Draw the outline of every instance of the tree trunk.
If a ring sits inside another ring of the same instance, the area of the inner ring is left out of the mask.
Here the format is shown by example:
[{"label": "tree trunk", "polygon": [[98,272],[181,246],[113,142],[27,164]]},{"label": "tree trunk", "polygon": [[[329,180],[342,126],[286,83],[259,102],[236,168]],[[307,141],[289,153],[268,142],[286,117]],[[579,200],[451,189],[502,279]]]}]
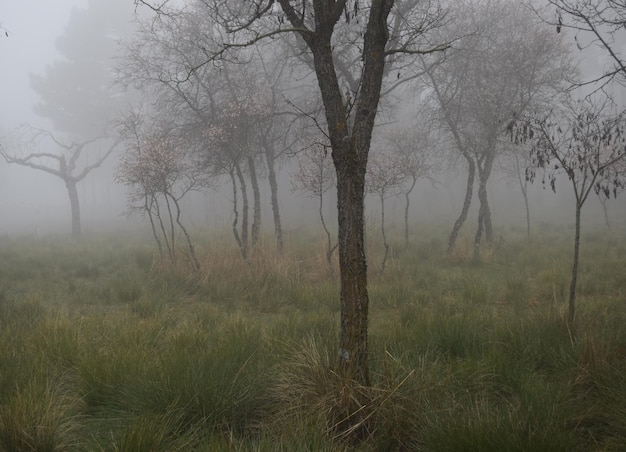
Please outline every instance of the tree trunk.
[{"label": "tree trunk", "polygon": [[240,190],[242,197],[242,216],[241,233],[240,235],[244,259],[247,259],[248,255],[248,227],[249,205],[248,199],[247,188],[244,176],[238,163],[235,166],[236,173],[240,184]]},{"label": "tree trunk", "polygon": [[530,238],[531,233],[530,230],[530,213],[528,197],[528,180],[524,177],[522,177],[520,164],[517,155],[515,155],[518,180],[520,188],[524,201],[526,216],[526,226],[527,238]]},{"label": "tree trunk", "polygon": [[70,203],[71,210],[72,232],[72,236],[76,238],[81,236],[82,232],[81,227],[81,220],[79,200],[77,188],[75,179],[69,178],[65,178],[64,181],[68,192]]},{"label": "tree trunk", "polygon": [[268,177],[270,188],[272,212],[273,212],[274,229],[277,249],[280,254],[282,254],[284,246],[283,235],[278,198],[278,187],[275,169],[275,161],[273,151],[267,147],[265,153],[268,169]]},{"label": "tree trunk", "polygon": [[410,195],[416,185],[417,179],[416,177],[413,177],[411,186],[409,188],[405,193],[405,198],[404,221],[404,227],[405,245],[409,246],[409,215],[410,199]]},{"label": "tree trunk", "polygon": [[341,328],[339,344],[340,367],[343,375],[350,379],[369,385],[368,341],[367,332],[368,313],[367,268],[364,241],[364,193],[365,171],[354,171],[347,165],[340,165],[337,169],[338,225],[339,266],[341,278]]},{"label": "tree trunk", "polygon": [[384,254],[383,259],[381,265],[380,271],[381,277],[384,272],[389,251],[389,245],[387,241],[386,233],[385,228],[385,200],[383,195],[380,196],[381,204],[381,231],[383,240],[384,250]]},{"label": "tree trunk", "polygon": [[478,196],[480,204],[479,207],[478,223],[474,243],[474,247],[473,256],[474,260],[478,260],[480,252],[480,245],[482,238],[483,231],[484,231],[486,240],[488,244],[491,244],[493,239],[493,231],[491,221],[491,215],[488,203],[486,184],[487,182],[486,178],[479,175],[480,182],[479,180]]},{"label": "tree trunk", "polygon": [[569,292],[568,319],[568,324],[570,331],[574,331],[575,308],[577,280],[578,276],[579,253],[581,220],[581,211],[582,205],[578,200],[576,203],[576,208],[574,248],[574,254]]},{"label": "tree trunk", "polygon": [[[362,60],[363,64],[359,88],[351,115],[344,102],[343,94],[335,69],[331,39],[335,26],[343,15],[342,2],[312,2],[315,19],[315,30],[301,31],[300,35],[312,52],[314,68],[324,107],[328,132],[337,179],[339,270],[341,282],[341,328],[339,342],[339,371],[342,377],[364,385],[370,385],[369,374],[367,328],[368,311],[367,270],[364,243],[364,217],[365,175],[369,150],[379,102],[385,66],[385,48],[389,38],[387,19],[394,4],[394,0],[371,0],[369,7],[368,20],[363,38]],[[294,27],[302,29],[304,25],[303,20],[293,9],[288,0],[278,0]]]},{"label": "tree trunk", "polygon": [[251,186],[253,191],[253,198],[254,202],[253,211],[253,220],[251,228],[251,246],[254,247],[257,245],[259,237],[261,224],[261,201],[260,192],[254,159],[252,156],[248,156],[247,161],[249,169]]},{"label": "tree trunk", "polygon": [[527,238],[530,238],[531,233],[530,216],[529,202],[528,199],[527,186],[523,186],[522,189],[522,194],[524,199],[526,216],[526,224]]},{"label": "tree trunk", "polygon": [[470,158],[466,158],[468,165],[468,174],[466,186],[466,191],[462,210],[453,227],[448,240],[448,247],[446,252],[446,256],[450,257],[455,247],[460,230],[466,220],[471,203],[473,192],[473,188],[475,176],[475,171],[476,167],[474,161]]},{"label": "tree trunk", "polygon": [[247,260],[248,257],[247,252],[247,244],[244,243],[239,233],[238,228],[239,211],[238,210],[238,200],[237,202],[238,195],[237,186],[234,171],[230,171],[229,176],[230,174],[233,190],[233,214],[232,231],[236,242],[239,248],[241,253],[244,260]]}]

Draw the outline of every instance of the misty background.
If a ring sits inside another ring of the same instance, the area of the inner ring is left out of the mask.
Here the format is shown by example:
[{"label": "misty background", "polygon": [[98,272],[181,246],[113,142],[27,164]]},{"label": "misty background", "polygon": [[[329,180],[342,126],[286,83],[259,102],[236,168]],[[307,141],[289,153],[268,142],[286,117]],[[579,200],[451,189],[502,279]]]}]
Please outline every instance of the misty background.
[{"label": "misty background", "polygon": [[[44,130],[55,130],[55,124],[35,107],[43,101],[33,86],[50,75],[50,69],[65,57],[58,47],[75,45],[113,71],[122,53],[119,41],[131,41],[136,25],[136,14],[144,14],[143,22],[153,20],[151,12],[135,6],[133,0],[66,0],[58,2],[46,2],[39,0],[4,1],[0,8],[0,26],[9,34],[0,38],[2,65],[0,89],[0,143],[11,152],[57,152],[53,142],[44,140],[35,150],[24,144],[22,127],[26,124]],[[0,161],[0,234],[40,236],[69,233],[71,220],[68,196],[62,180],[49,174]],[[110,157],[78,184],[83,230],[89,232],[148,228],[146,221],[139,216],[128,216],[127,189],[115,181],[115,169],[126,148],[119,145]],[[432,175],[431,181],[421,177],[411,195],[411,224],[441,224],[446,230],[451,228],[461,208],[465,191],[465,170],[461,164]],[[318,229],[317,201],[307,194],[293,189],[293,178],[298,169],[296,158],[282,159],[277,167],[280,210],[285,231],[297,231],[302,227]],[[185,199],[184,218],[194,231],[229,227],[232,220],[232,190],[224,178],[221,185],[200,191]],[[524,204],[517,182],[496,168],[489,182],[488,193],[497,236],[499,225],[525,224]],[[541,222],[571,223],[574,201],[570,188],[562,184],[555,194],[537,182],[529,187],[529,201],[534,232],[538,234]],[[593,71],[602,57],[592,49],[578,52],[572,42],[572,52],[583,73]],[[392,196],[386,201],[387,219],[390,229],[401,224],[404,208],[404,199]],[[272,231],[271,213],[266,176],[261,174],[263,232]],[[602,226],[604,222],[601,204],[594,195],[583,212],[584,221]],[[625,220],[624,199],[608,200],[612,227],[622,228]],[[106,96],[131,109],[134,94],[111,85]],[[116,118],[90,118],[88,110],[81,110],[81,94],[74,93],[75,99],[69,99],[68,104],[76,103],[74,114],[84,117],[86,126]],[[370,228],[378,228],[380,207],[376,196],[368,195],[367,213]],[[331,192],[325,199],[325,215],[334,231],[336,220],[335,200]],[[83,26],[81,42],[68,42],[62,39],[70,24]],[[109,45],[100,45],[102,36],[89,36],[106,19],[112,25],[104,32]],[[477,206],[475,201],[465,228],[474,229]],[[75,80],[59,79],[53,88],[60,92]],[[76,81],[94,78],[86,66],[85,73],[73,73]],[[106,11],[111,15],[87,14],[89,9]]]}]

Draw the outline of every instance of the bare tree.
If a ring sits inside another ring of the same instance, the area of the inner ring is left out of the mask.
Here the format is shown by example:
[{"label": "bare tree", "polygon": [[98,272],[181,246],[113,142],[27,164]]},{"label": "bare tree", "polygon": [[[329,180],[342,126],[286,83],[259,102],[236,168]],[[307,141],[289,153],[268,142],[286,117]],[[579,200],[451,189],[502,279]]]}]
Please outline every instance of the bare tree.
[{"label": "bare tree", "polygon": [[454,26],[467,31],[467,35],[459,44],[458,49],[443,60],[432,63],[424,61],[433,100],[437,106],[444,129],[450,134],[455,147],[468,165],[468,177],[463,208],[449,236],[447,255],[453,251],[458,234],[468,214],[476,175],[478,179],[477,195],[479,202],[478,221],[474,242],[474,259],[478,258],[483,233],[488,244],[492,243],[493,233],[491,213],[487,193],[487,186],[499,148],[499,141],[504,125],[534,104],[545,101],[565,78],[571,68],[566,51],[559,39],[549,35],[549,31],[537,24],[533,14],[519,2],[486,0],[477,2],[460,2]]},{"label": "bare tree", "polygon": [[44,146],[58,148],[57,152],[49,151],[35,152],[27,151],[23,153],[7,150],[0,146],[0,154],[8,164],[16,164],[51,174],[63,180],[69,197],[71,212],[71,229],[73,237],[78,237],[82,234],[80,207],[77,184],[84,179],[93,170],[101,166],[102,164],[114,150],[119,142],[106,137],[100,137],[89,140],[77,142],[59,139],[49,131],[27,127],[24,132],[30,137],[22,145],[32,148]]},{"label": "bare tree", "polygon": [[366,188],[368,192],[377,195],[379,199],[381,208],[381,232],[383,241],[384,253],[380,268],[380,275],[384,273],[385,268],[390,248],[387,238],[385,226],[385,200],[400,193],[406,174],[401,164],[401,159],[392,152],[378,148],[372,155],[368,162],[368,167],[366,175]]},{"label": "bare tree", "polygon": [[402,183],[398,188],[405,201],[404,212],[404,231],[405,245],[409,245],[409,219],[410,197],[419,179],[426,179],[435,182],[435,175],[439,170],[441,158],[437,155],[438,151],[431,136],[432,130],[426,119],[419,115],[419,121],[413,128],[405,127],[399,127],[389,130],[384,139],[384,143],[397,161],[395,165],[401,173]]},{"label": "bare tree", "polygon": [[200,270],[200,265],[191,238],[182,221],[181,201],[186,194],[203,186],[204,181],[196,163],[189,160],[182,142],[171,130],[155,125],[146,124],[144,116],[138,112],[128,116],[120,125],[120,134],[126,139],[127,151],[122,157],[117,169],[116,180],[130,188],[129,199],[131,211],[137,211],[147,215],[155,241],[162,258],[165,250],[173,264],[177,259],[177,241],[178,229],[182,232],[187,247],[189,260],[194,270]]},{"label": "bare tree", "polygon": [[[531,154],[534,166],[542,170],[542,184],[548,184],[555,192],[557,181],[560,175],[565,175],[570,182],[575,198],[575,231],[573,261],[569,291],[568,324],[573,329],[575,314],[576,289],[578,276],[581,218],[581,210],[590,193],[594,190],[606,197],[617,194],[626,185],[626,178],[617,165],[626,155],[626,112],[616,114],[609,109],[609,100],[605,98],[601,101],[588,98],[582,101],[567,99],[562,108],[554,111],[549,116],[537,117],[509,124],[512,142],[531,143]],[[530,181],[534,181],[537,172],[532,170],[529,174]]]}]

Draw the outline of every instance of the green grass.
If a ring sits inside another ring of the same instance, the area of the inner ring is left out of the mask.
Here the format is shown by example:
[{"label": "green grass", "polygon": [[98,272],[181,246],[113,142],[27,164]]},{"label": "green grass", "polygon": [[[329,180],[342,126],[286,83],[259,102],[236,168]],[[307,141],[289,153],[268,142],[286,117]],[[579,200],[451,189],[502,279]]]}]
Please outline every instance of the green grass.
[{"label": "green grass", "polygon": [[[554,451],[622,450],[626,440],[626,319],[624,262],[625,236],[590,231],[583,238],[575,338],[564,321],[571,249],[562,229],[542,225],[543,234],[528,241],[520,231],[503,231],[504,242],[477,262],[471,260],[471,237],[465,237],[452,259],[444,261],[445,239],[437,228],[425,229],[406,247],[398,236],[384,276],[374,270],[370,276],[370,338],[372,386],[366,388],[340,378],[335,370],[339,321],[338,280],[329,274],[322,245],[312,234],[303,242],[288,241],[284,256],[272,251],[270,238],[245,264],[228,237],[203,237],[197,249],[204,269],[196,274],[157,261],[148,237],[95,237],[76,242],[63,239],[0,239],[0,451],[146,451],[283,450]],[[376,263],[380,251],[373,242],[369,256]]]}]

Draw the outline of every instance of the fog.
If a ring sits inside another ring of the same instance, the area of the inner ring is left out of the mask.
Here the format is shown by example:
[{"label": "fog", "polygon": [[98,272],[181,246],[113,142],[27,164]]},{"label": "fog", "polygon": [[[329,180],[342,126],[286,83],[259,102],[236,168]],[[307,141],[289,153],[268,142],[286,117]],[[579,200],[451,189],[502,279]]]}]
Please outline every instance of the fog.
[{"label": "fog", "polygon": [[[93,3],[87,0],[66,0],[54,2],[35,0],[4,1],[0,9],[0,24],[9,34],[0,39],[0,49],[2,56],[2,82],[0,86],[0,97],[3,101],[0,111],[0,143],[10,151],[21,148],[15,131],[24,124],[47,130],[55,130],[55,125],[48,119],[35,113],[33,106],[42,101],[32,87],[31,75],[45,76],[47,67],[63,58],[56,45],[73,13]],[[1,161],[0,166],[0,235],[41,235],[69,233],[71,222],[68,194],[62,180],[49,174]],[[146,221],[138,216],[127,216],[127,189],[115,181],[115,169],[125,148],[121,146],[114,154],[78,184],[83,230],[95,232],[147,227]],[[434,176],[434,181],[420,180],[411,196],[411,220],[413,224],[440,224],[445,228],[451,227],[462,206],[465,186],[465,169],[461,166]],[[184,216],[194,230],[229,227],[232,220],[232,190],[226,178],[221,178],[221,186],[204,190],[185,199]],[[279,203],[285,231],[296,231],[304,226],[318,228],[317,201],[306,194],[292,190],[292,178],[298,167],[293,160],[281,162],[278,169]],[[536,232],[541,222],[571,223],[575,201],[565,179],[557,183],[557,194],[537,182],[528,189],[533,228]],[[489,182],[488,191],[495,226],[513,224],[525,225],[524,204],[516,181],[504,178],[497,170]],[[272,219],[267,178],[261,174],[263,212],[262,223],[264,232],[272,231]],[[584,221],[598,225],[603,225],[602,207],[594,195],[583,211]],[[401,224],[405,202],[399,197],[391,197],[387,202],[388,224]],[[623,200],[608,201],[613,227],[623,227],[625,219]],[[380,212],[378,199],[370,195],[367,202],[368,222],[373,230],[378,226]],[[325,214],[335,225],[335,199],[330,194],[325,200]],[[465,229],[474,229],[477,205],[474,201]],[[592,55],[591,63],[578,53],[583,69],[596,64],[599,57]],[[28,152],[57,152],[51,148],[27,150]],[[132,21],[134,8],[130,5],[126,21]],[[143,13],[150,14],[144,7]]]}]

